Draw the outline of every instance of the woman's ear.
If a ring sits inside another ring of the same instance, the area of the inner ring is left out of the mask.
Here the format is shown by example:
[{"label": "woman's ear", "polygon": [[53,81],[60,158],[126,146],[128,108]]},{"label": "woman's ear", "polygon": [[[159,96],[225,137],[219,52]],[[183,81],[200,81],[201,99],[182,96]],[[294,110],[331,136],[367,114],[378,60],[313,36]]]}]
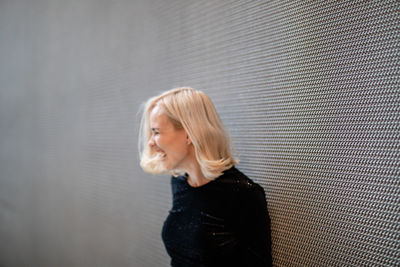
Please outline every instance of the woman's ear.
[{"label": "woman's ear", "polygon": [[188,145],[191,144],[191,141],[189,137],[187,136],[186,144]]}]

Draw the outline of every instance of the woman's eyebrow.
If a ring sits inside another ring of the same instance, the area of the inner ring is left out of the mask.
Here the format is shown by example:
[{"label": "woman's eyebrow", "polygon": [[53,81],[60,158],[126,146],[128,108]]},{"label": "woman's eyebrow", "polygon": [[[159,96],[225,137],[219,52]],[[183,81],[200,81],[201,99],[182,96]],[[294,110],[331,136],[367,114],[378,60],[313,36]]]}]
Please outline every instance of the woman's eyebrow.
[{"label": "woman's eyebrow", "polygon": [[152,132],[153,131],[159,130],[159,128],[151,128]]}]

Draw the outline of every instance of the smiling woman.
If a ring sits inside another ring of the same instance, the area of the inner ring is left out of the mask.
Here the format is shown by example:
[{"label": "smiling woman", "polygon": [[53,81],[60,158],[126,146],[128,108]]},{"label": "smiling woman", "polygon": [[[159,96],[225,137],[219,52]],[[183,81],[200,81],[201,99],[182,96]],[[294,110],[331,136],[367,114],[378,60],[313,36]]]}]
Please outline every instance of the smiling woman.
[{"label": "smiling woman", "polygon": [[264,189],[233,166],[238,162],[232,155],[230,140],[210,98],[202,92],[189,87],[182,87],[168,91],[147,101],[142,117],[139,142],[141,165],[146,172],[158,174],[172,173],[171,182],[173,197],[173,206],[163,226],[162,237],[173,266],[272,266],[270,234],[270,223]]}]

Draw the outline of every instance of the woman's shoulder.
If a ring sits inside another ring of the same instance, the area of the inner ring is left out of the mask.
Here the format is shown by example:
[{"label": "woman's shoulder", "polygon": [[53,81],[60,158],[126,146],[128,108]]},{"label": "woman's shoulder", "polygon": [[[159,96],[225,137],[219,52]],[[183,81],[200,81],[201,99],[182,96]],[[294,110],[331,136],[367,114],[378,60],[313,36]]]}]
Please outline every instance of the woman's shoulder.
[{"label": "woman's shoulder", "polygon": [[223,175],[218,178],[217,179],[219,183],[226,184],[231,184],[233,188],[235,191],[248,192],[252,191],[263,190],[262,186],[255,182],[250,178],[234,166],[229,169],[225,171],[224,171]]},{"label": "woman's shoulder", "polygon": [[262,207],[266,206],[266,194],[264,188],[235,167],[233,167],[225,172],[220,178],[222,179],[218,182],[221,184],[230,184],[230,186],[221,186],[225,189],[225,193],[227,188],[231,188],[233,190],[236,200],[239,204],[238,205],[239,209],[247,209],[255,207],[253,206],[258,206]]}]

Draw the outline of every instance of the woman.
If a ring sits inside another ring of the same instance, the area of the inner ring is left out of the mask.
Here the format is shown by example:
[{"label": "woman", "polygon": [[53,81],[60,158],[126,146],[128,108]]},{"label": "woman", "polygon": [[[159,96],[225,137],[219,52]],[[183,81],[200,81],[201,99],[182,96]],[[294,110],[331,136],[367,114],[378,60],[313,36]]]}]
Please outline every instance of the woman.
[{"label": "woman", "polygon": [[184,87],[168,91],[147,101],[142,119],[140,134],[141,167],[147,172],[156,174],[165,173],[172,173],[171,182],[173,197],[173,206],[163,226],[162,237],[167,251],[171,258],[171,266],[253,266],[271,266],[270,222],[264,190],[241,172],[234,165],[238,162],[232,157],[230,141],[221,121],[209,97],[202,92],[188,87]]}]

